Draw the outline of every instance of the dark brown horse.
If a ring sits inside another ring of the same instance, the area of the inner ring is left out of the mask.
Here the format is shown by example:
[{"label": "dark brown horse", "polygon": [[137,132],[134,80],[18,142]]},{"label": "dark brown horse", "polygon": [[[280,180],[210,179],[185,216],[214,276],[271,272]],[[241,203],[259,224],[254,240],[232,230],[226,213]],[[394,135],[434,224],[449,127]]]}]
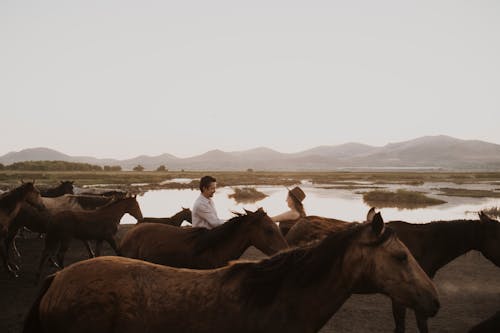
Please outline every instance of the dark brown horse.
[{"label": "dark brown horse", "polygon": [[0,253],[5,269],[12,274],[15,275],[18,268],[14,264],[10,263],[8,252],[6,247],[5,238],[7,237],[12,220],[17,216],[23,202],[28,202],[38,208],[42,209],[44,208],[39,191],[35,187],[33,182],[26,182],[16,188],[4,193],[0,197]]},{"label": "dark brown horse", "polygon": [[142,223],[135,226],[125,234],[120,245],[120,254],[126,257],[144,260],[174,267],[180,267],[204,269],[219,267],[225,265],[231,260],[239,258],[247,248],[253,245],[267,255],[272,255],[288,246],[276,225],[260,207],[257,211],[234,217],[222,225],[210,230],[202,228],[180,228],[162,224]]},{"label": "dark brown horse", "polygon": [[[429,277],[433,278],[438,270],[456,258],[472,250],[477,250],[494,264],[500,268],[500,223],[481,212],[478,220],[467,220],[439,221],[423,224],[417,224],[395,221],[388,223],[396,232],[398,236],[407,246]],[[396,325],[396,332],[405,332],[405,307],[393,301],[393,314]],[[420,332],[424,333],[428,332],[426,315],[416,312],[417,325]]]},{"label": "dark brown horse", "polygon": [[[387,223],[397,234],[400,239],[408,248],[426,273],[432,278],[438,270],[456,258],[472,250],[479,251],[494,264],[500,267],[500,223],[480,212],[480,220],[464,220],[440,221],[418,224],[399,221],[393,221]],[[346,227],[350,223],[336,220],[329,229],[327,219],[321,221],[321,227],[313,221],[299,221],[290,231],[287,236],[290,246],[307,244],[311,241],[319,241],[331,233]],[[405,332],[405,308],[393,300],[393,314],[396,326],[395,332]],[[427,321],[425,316],[416,312],[418,329],[422,332],[428,332]]]},{"label": "dark brown horse", "polygon": [[60,267],[64,267],[64,257],[72,238],[76,238],[83,241],[97,240],[96,256],[100,254],[100,245],[105,240],[115,251],[118,255],[116,243],[114,237],[116,233],[121,219],[124,214],[128,213],[137,219],[141,219],[143,216],[135,196],[121,199],[117,199],[106,205],[94,210],[70,211],[61,211],[51,216],[51,220],[48,226],[45,241],[45,245],[39,265],[38,276],[39,277],[46,262],[51,255],[57,254],[58,263]]},{"label": "dark brown horse", "polygon": [[174,226],[178,226],[177,227],[181,225],[183,221],[188,221],[190,224],[192,221],[192,213],[190,209],[188,208],[182,208],[182,210],[170,217],[159,218],[153,217],[143,217],[145,218],[139,220],[138,223],[157,223],[166,224]]},{"label": "dark brown horse", "polygon": [[40,190],[41,195],[44,197],[57,197],[66,194],[73,194],[73,186],[74,182],[72,181],[60,181],[60,183],[55,187],[43,189]]},{"label": "dark brown horse", "polygon": [[78,262],[47,278],[25,321],[23,333],[40,332],[60,333],[65,332],[121,333],[140,332],[212,333],[217,332],[262,333],[270,332],[305,333],[318,332],[358,287],[365,284],[377,286],[380,291],[430,316],[436,314],[439,304],[435,287],[406,248],[389,228],[385,228],[381,216],[377,215],[371,223],[357,225],[330,236],[315,247],[297,248],[258,262],[237,262],[219,269],[207,270],[179,269],[122,257],[102,257]]},{"label": "dark brown horse", "polygon": [[[14,249],[17,255],[20,256],[16,249],[14,240],[19,230],[26,228],[33,232],[44,234],[47,232],[47,227],[54,214],[63,211],[73,211],[92,210],[105,205],[111,202],[113,198],[109,197],[82,195],[73,195],[67,194],[56,197],[42,197],[42,201],[44,205],[45,209],[39,209],[27,203],[22,204],[18,214],[12,221],[5,241],[7,252]],[[85,244],[89,252],[90,257],[95,255],[87,241]]]}]

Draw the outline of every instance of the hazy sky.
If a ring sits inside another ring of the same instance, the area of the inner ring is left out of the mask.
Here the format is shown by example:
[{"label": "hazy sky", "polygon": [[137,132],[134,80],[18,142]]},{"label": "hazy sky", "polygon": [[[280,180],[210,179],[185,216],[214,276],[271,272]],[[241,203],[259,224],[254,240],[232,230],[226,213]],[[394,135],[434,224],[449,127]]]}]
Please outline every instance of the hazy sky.
[{"label": "hazy sky", "polygon": [[167,152],[184,158],[213,149],[229,151],[265,146],[284,152],[295,152],[316,146],[356,142],[379,146],[427,135],[445,134],[463,139],[477,139],[500,144],[500,0],[362,1],[255,1],[144,1],[104,0],[66,1],[18,1],[0,0],[0,154],[32,147],[49,147],[71,155],[92,155],[98,157],[128,158],[141,154],[154,155]]}]

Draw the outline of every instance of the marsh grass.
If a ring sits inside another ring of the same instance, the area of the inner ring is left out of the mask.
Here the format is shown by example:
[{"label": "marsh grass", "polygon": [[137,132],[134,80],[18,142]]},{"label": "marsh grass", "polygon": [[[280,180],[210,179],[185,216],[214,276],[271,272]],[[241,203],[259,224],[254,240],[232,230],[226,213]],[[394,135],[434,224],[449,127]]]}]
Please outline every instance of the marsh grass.
[{"label": "marsh grass", "polygon": [[[37,184],[53,186],[62,180],[73,180],[76,186],[81,187],[85,185],[104,184],[118,184],[123,190],[135,183],[144,183],[149,184],[141,187],[145,190],[151,189],[198,188],[198,179],[207,174],[215,177],[219,186],[283,185],[288,186],[299,184],[304,180],[310,181],[314,184],[331,185],[355,186],[362,182],[375,185],[382,184],[405,184],[418,185],[427,182],[450,182],[460,184],[471,184],[481,182],[500,182],[500,172],[471,173],[433,172],[308,172],[226,171],[144,171],[140,172],[128,171],[19,171],[0,170],[0,188],[6,189],[18,185],[21,179],[28,180],[36,179]],[[189,184],[179,183],[160,184],[160,182],[177,178],[190,178],[195,180]]]},{"label": "marsh grass", "polygon": [[253,187],[244,187],[242,188],[234,188],[234,193],[228,195],[229,198],[233,198],[237,203],[253,203],[263,199],[268,196],[267,195],[257,190]]},{"label": "marsh grass", "polygon": [[496,219],[500,218],[500,207],[492,207],[490,208],[484,209],[483,212],[489,216]]},{"label": "marsh grass", "polygon": [[485,197],[500,198],[500,192],[498,192],[487,190],[476,190],[468,189],[448,188],[439,188],[434,190],[436,190],[441,191],[440,195],[452,196],[461,197],[466,197],[481,198]]},{"label": "marsh grass", "polygon": [[383,190],[376,190],[364,193],[363,195],[363,199],[368,205],[380,208],[406,208],[410,209],[417,208],[421,208],[434,205],[444,204],[446,201],[441,200],[429,197],[420,192],[399,189],[395,192]]}]

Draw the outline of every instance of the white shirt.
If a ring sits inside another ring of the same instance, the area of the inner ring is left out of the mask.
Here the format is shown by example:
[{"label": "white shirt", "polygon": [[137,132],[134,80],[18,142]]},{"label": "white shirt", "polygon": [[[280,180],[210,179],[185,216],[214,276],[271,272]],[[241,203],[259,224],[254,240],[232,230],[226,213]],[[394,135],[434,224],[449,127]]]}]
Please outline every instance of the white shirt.
[{"label": "white shirt", "polygon": [[192,227],[202,227],[207,229],[211,229],[216,227],[224,223],[224,220],[219,219],[213,202],[210,198],[206,198],[203,194],[201,194],[196,200],[193,206],[192,213]]}]

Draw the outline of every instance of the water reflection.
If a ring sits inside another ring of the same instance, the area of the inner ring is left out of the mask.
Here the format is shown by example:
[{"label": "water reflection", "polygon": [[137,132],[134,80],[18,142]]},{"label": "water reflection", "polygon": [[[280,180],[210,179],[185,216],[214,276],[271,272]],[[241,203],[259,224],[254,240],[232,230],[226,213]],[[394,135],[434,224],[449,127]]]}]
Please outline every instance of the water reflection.
[{"label": "water reflection", "polygon": [[[303,203],[307,214],[325,216],[350,221],[360,221],[364,220],[369,207],[363,200],[362,193],[346,189],[332,189],[316,187],[311,184],[302,184],[301,186],[307,196]],[[500,198],[472,198],[441,196],[435,196],[448,202],[444,204],[425,208],[412,209],[388,208],[380,209],[385,220],[403,220],[415,223],[437,220],[448,220],[470,218],[477,219],[477,212],[483,209],[500,206]],[[263,207],[269,215],[277,215],[287,209],[286,199],[288,190],[283,186],[255,186],[257,190],[267,195],[264,199],[254,203],[238,203],[227,196],[234,192],[233,188],[229,187],[218,188],[214,196],[214,201],[220,218],[227,219],[232,217],[232,211],[243,212],[243,208],[251,210]],[[168,217],[179,211],[182,207],[191,208],[199,194],[199,190],[183,189],[151,190],[137,197],[144,216],[153,217]],[[134,219],[127,214],[122,218],[122,223],[135,223]],[[437,187],[434,185],[426,185],[430,188]],[[410,190],[416,187],[406,187],[405,189]]]}]

